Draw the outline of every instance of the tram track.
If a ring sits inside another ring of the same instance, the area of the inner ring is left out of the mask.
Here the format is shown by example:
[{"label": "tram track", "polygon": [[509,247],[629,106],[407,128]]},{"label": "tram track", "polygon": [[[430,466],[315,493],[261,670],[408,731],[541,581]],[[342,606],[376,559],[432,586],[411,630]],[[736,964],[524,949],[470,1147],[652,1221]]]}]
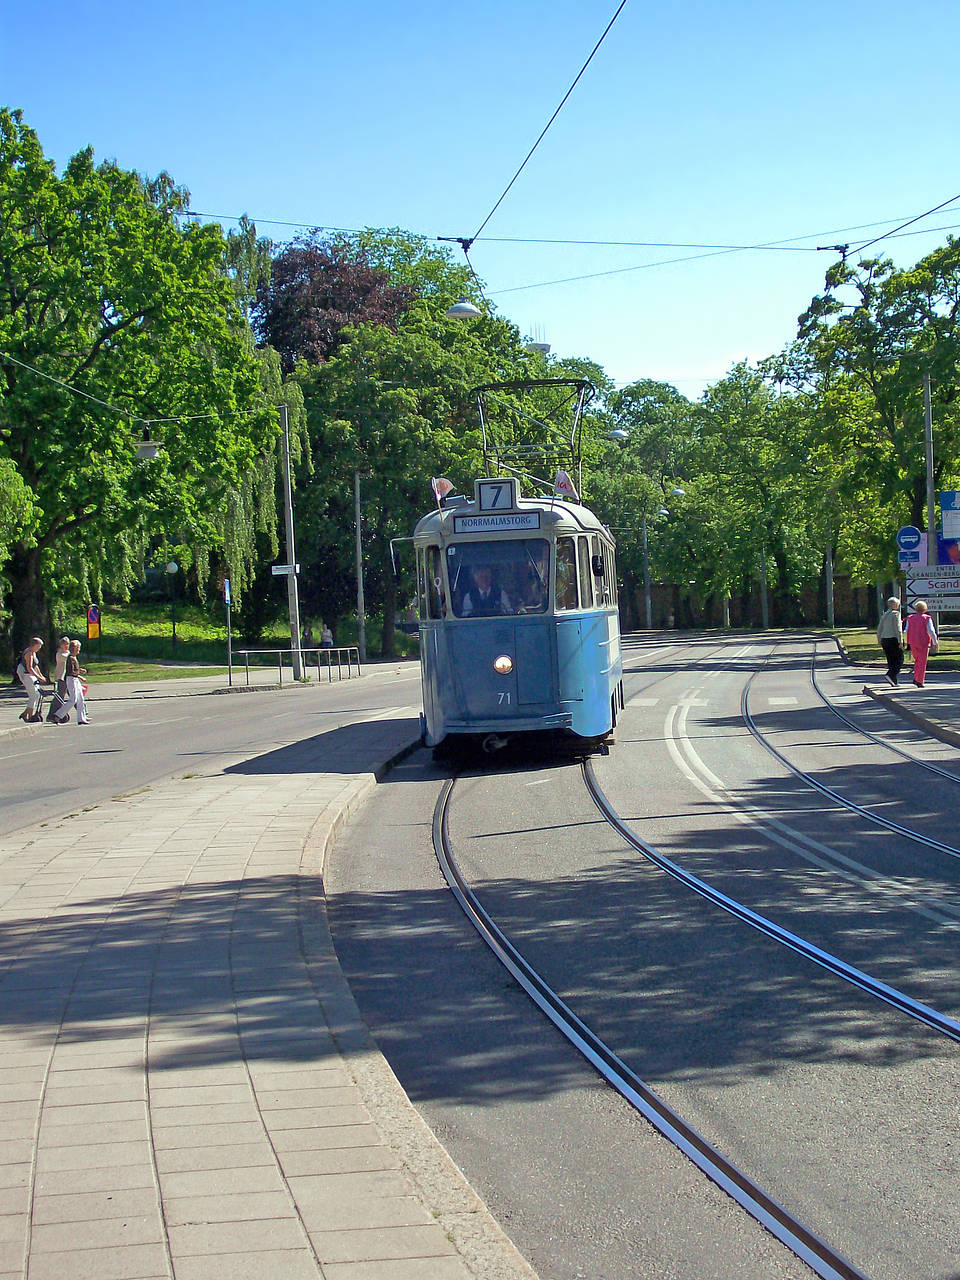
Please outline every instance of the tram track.
[{"label": "tram track", "polygon": [[[562,1000],[517,950],[473,894],[457,866],[449,841],[448,815],[455,787],[455,778],[445,784],[434,815],[434,844],[441,870],[459,904],[484,941],[536,1005],[615,1090],[743,1208],[822,1277],[865,1275],[729,1160],[621,1060]],[[954,1042],[960,1044],[960,1022],[916,1000],[785,929],[725,895],[671,861],[639,835],[617,814],[598,784],[590,761],[582,762],[583,781],[594,805],[623,841],[659,869],[738,920],[862,992]],[[740,700],[745,722],[755,737],[764,736],[750,713],[749,692],[759,671],[751,673]],[[936,911],[918,902],[913,907],[940,924],[957,925],[960,913]],[[885,820],[882,824],[936,849],[943,844]],[[870,812],[834,792],[829,799],[867,818]],[[771,753],[795,776],[804,777],[775,747]],[[786,827],[792,840],[817,843]],[[926,763],[897,748],[890,748],[918,764]],[[642,687],[645,692],[666,677],[662,675]],[[766,665],[776,651],[776,645],[760,666]],[[727,661],[715,669],[730,669],[733,664]],[[934,767],[955,782],[960,779]],[[821,795],[833,789],[814,787]],[[947,846],[953,855],[960,856],[960,851]],[[816,686],[813,664],[810,676]]]},{"label": "tram track", "polygon": [[[867,1280],[867,1276],[786,1208],[718,1149],[625,1064],[609,1046],[573,1012],[502,931],[469,886],[456,861],[449,837],[449,814],[457,776],[444,782],[433,817],[433,844],[440,869],[462,911],[489,949],[551,1023],[628,1103],[749,1214],[825,1280]],[[598,793],[589,762],[584,760],[582,770],[587,789],[596,805]],[[629,827],[611,823],[625,839]],[[597,804],[608,823],[611,815]]]}]

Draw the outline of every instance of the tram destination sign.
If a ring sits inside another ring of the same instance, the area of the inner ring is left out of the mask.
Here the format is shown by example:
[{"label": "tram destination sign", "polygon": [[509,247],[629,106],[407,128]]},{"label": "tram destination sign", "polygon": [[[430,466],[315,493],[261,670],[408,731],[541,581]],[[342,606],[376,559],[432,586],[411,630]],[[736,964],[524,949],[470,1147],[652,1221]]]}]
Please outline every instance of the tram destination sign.
[{"label": "tram destination sign", "polygon": [[536,529],[540,529],[540,511],[524,511],[499,514],[483,514],[454,517],[454,533],[496,532]]}]

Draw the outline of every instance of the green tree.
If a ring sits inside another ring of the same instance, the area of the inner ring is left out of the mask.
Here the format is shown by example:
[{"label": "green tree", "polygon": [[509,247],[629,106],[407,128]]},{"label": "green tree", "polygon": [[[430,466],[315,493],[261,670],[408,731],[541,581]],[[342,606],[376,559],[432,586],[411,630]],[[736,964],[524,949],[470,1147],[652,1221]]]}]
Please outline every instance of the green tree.
[{"label": "green tree", "polygon": [[[265,405],[256,355],[231,282],[224,238],[217,226],[179,223],[187,195],[164,174],[151,183],[108,162],[96,166],[89,148],[75,155],[59,177],[20,112],[0,110],[0,457],[11,463],[29,494],[33,512],[28,530],[13,539],[2,569],[9,584],[14,648],[33,631],[44,635],[50,624],[50,602],[59,592],[55,565],[69,559],[74,584],[98,575],[125,585],[137,555],[155,539],[215,547],[223,543],[223,508],[255,460],[272,445],[277,420]],[[145,433],[158,433],[163,447],[156,461],[138,466],[137,445]]]},{"label": "green tree", "polygon": [[924,448],[923,375],[930,373],[933,394],[935,481],[955,483],[960,473],[960,434],[957,429],[960,398],[960,241],[948,236],[948,242],[909,269],[897,269],[888,259],[834,264],[827,273],[825,292],[813,300],[799,322],[801,360],[793,362],[823,401],[825,431],[848,464],[850,488],[857,492],[863,512],[884,513],[883,546],[876,546],[876,571],[890,564],[889,527],[908,522],[924,527],[926,476]]}]

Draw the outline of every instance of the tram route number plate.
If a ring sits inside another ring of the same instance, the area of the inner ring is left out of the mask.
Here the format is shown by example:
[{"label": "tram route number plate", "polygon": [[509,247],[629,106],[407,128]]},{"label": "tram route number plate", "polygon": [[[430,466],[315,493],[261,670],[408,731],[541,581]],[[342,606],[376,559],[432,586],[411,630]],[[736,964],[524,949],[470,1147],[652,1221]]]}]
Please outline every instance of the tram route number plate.
[{"label": "tram route number plate", "polygon": [[492,532],[534,529],[540,529],[540,511],[526,511],[500,514],[484,514],[454,517],[454,533],[483,532]]}]

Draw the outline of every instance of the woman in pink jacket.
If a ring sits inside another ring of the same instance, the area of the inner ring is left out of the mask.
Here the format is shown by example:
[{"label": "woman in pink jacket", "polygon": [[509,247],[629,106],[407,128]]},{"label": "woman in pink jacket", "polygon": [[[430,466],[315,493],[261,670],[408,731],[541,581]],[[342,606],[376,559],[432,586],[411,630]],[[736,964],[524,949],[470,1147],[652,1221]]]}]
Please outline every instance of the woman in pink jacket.
[{"label": "woman in pink jacket", "polygon": [[911,613],[907,620],[906,639],[914,658],[914,685],[923,688],[928,657],[931,649],[937,649],[938,641],[932,618],[928,615],[926,601],[918,600],[914,606],[915,612]]}]

